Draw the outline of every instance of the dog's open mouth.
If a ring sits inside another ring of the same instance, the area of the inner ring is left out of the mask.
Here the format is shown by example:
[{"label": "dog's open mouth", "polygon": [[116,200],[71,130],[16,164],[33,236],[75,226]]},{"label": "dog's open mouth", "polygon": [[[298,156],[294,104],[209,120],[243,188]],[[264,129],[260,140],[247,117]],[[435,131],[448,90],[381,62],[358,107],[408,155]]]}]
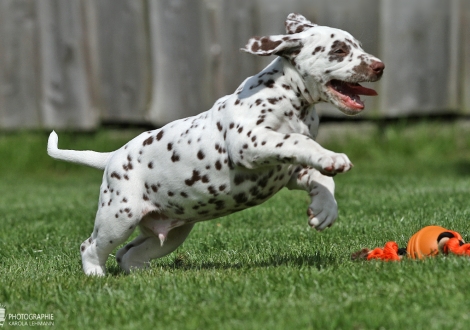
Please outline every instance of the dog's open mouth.
[{"label": "dog's open mouth", "polygon": [[331,80],[326,86],[337,96],[338,100],[342,103],[344,107],[352,111],[356,110],[359,111],[364,109],[364,104],[359,95],[376,96],[377,92],[373,89],[367,88],[362,86],[358,83],[353,83],[337,80]]}]

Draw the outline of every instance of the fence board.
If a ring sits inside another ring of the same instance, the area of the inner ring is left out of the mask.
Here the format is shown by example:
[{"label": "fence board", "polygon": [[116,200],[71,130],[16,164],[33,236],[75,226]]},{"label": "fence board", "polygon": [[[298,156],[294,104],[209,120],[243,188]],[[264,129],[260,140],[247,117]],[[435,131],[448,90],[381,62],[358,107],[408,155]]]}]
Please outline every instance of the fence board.
[{"label": "fence board", "polygon": [[447,50],[447,56],[449,60],[448,69],[447,97],[447,107],[455,111],[459,109],[460,99],[459,100],[460,92],[460,82],[459,82],[461,73],[458,67],[461,59],[461,50],[462,48],[460,39],[461,37],[460,29],[461,23],[460,15],[461,5],[460,0],[448,0],[449,10],[449,47]]},{"label": "fence board", "polygon": [[41,41],[42,79],[42,98],[43,121],[44,126],[50,128],[64,128],[87,129],[97,127],[97,111],[92,108],[92,101],[90,88],[90,78],[87,72],[86,41],[82,1],[41,0],[37,2],[39,17],[39,23]]},{"label": "fence board", "polygon": [[152,53],[151,59],[153,67],[152,73],[153,81],[152,99],[149,116],[152,123],[159,125],[180,118],[196,114],[204,111],[202,93],[203,89],[201,79],[206,71],[203,66],[204,60],[204,45],[201,31],[202,27],[201,20],[203,2],[191,0],[149,0]]},{"label": "fence board", "polygon": [[259,71],[259,64],[260,59],[257,56],[246,53],[240,51],[240,48],[244,47],[250,38],[256,34],[255,2],[250,0],[230,1],[232,0],[223,0],[220,15],[220,21],[219,26],[220,30],[221,64],[220,68],[222,79],[221,86],[223,95],[233,93],[236,89],[246,78],[255,74]]},{"label": "fence board", "polygon": [[203,57],[201,65],[203,69],[201,73],[200,81],[201,85],[202,111],[209,109],[214,104],[215,100],[223,95],[223,90],[221,86],[222,79],[220,70],[221,64],[221,49],[219,41],[219,34],[220,28],[218,20],[221,6],[221,0],[203,0],[204,4],[202,7],[201,20],[201,37]]},{"label": "fence board", "polygon": [[144,122],[150,93],[150,73],[151,69],[149,60],[148,27],[146,17],[147,9],[145,0],[101,0],[92,2],[93,9],[96,13],[96,32],[99,46],[97,50],[99,57],[99,84],[102,120]]},{"label": "fence board", "polygon": [[461,36],[459,40],[462,46],[461,52],[462,56],[460,61],[461,65],[459,84],[461,87],[460,91],[461,93],[461,111],[469,115],[470,111],[470,1],[462,0],[461,3],[461,24],[460,26]]},{"label": "fence board", "polygon": [[40,92],[39,87],[39,50],[38,45],[36,4],[32,1],[22,0],[2,0],[0,4],[0,127],[9,129],[39,127],[40,123],[39,98]]},{"label": "fence board", "polygon": [[385,74],[382,82],[383,92],[381,112],[384,116],[425,115],[443,113],[456,109],[451,109],[449,102],[448,86],[450,77],[450,61],[448,51],[451,45],[450,41],[453,37],[450,32],[450,8],[449,3],[438,0],[417,0],[413,1],[401,0],[383,0],[382,5],[382,19],[381,38],[383,53],[383,60],[393,71]]},{"label": "fence board", "polygon": [[289,13],[301,13],[308,16],[303,10],[301,2],[302,1],[269,0],[256,0],[256,29],[258,34],[269,35],[286,34],[284,23]]}]

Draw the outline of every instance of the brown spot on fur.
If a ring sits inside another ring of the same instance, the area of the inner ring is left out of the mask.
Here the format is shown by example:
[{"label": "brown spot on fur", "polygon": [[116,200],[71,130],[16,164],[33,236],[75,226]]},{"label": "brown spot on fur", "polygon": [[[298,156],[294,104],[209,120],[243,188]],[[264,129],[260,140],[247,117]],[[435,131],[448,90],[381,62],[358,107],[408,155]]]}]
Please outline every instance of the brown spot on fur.
[{"label": "brown spot on fur", "polygon": [[235,175],[234,180],[235,185],[239,185],[243,183],[245,180],[244,176],[240,174],[236,174],[238,175]]},{"label": "brown spot on fur", "polygon": [[312,53],[312,55],[314,55],[319,52],[321,51],[322,47],[321,46],[317,46]]},{"label": "brown spot on fur", "polygon": [[209,193],[215,196],[219,195],[218,194],[216,190],[213,186],[209,186],[208,189]]},{"label": "brown spot on fur", "polygon": [[121,179],[121,176],[116,172],[112,172],[111,176],[109,177],[114,178],[115,178],[119,180]]},{"label": "brown spot on fur", "polygon": [[239,204],[247,203],[248,199],[247,195],[243,192],[238,194],[237,194],[233,196],[233,199]]},{"label": "brown spot on fur", "polygon": [[280,99],[274,98],[268,98],[268,100],[267,98],[268,102],[274,105],[275,104],[280,101],[278,100]]},{"label": "brown spot on fur", "polygon": [[173,152],[173,154],[171,158],[172,162],[176,162],[180,160],[180,156],[177,154],[175,153],[177,152]]},{"label": "brown spot on fur", "polygon": [[185,180],[186,185],[191,186],[196,182],[202,179],[201,178],[199,171],[195,170],[193,170],[193,173],[191,178]]},{"label": "brown spot on fur", "polygon": [[269,88],[273,88],[275,83],[276,82],[272,79],[270,79],[264,83],[265,86]]},{"label": "brown spot on fur", "polygon": [[370,72],[369,65],[363,60],[361,60],[360,64],[357,65],[353,67],[352,71],[355,73],[353,76],[354,77],[358,76],[357,77],[357,78],[362,79],[367,76],[368,76]]},{"label": "brown spot on fur", "polygon": [[143,146],[145,146],[149,145],[153,143],[154,138],[152,136],[143,141]]},{"label": "brown spot on fur", "polygon": [[281,40],[275,41],[268,37],[264,37],[258,38],[260,37],[256,37],[254,38],[260,42],[255,42],[252,46],[252,50],[253,52],[257,52],[261,49],[263,51],[269,51],[273,50],[283,42]]}]

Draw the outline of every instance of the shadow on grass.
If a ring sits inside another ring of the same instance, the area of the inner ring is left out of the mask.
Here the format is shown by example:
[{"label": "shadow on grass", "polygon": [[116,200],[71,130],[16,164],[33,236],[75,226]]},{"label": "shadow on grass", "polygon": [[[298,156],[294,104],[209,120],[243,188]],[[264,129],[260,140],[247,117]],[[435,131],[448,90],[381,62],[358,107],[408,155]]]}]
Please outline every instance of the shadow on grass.
[{"label": "shadow on grass", "polygon": [[307,267],[315,267],[318,269],[326,268],[337,263],[336,259],[332,256],[323,256],[319,254],[312,254],[314,255],[302,256],[272,256],[264,260],[258,260],[246,262],[235,261],[233,262],[228,261],[228,262],[204,262],[199,263],[193,262],[188,262],[181,260],[177,257],[172,265],[169,265],[169,268],[186,270],[199,269],[238,269],[265,268],[287,266],[296,268]]},{"label": "shadow on grass", "polygon": [[[338,259],[332,255],[324,255],[320,253],[312,253],[314,254],[294,256],[292,255],[274,256],[270,256],[262,260],[256,260],[242,261],[238,260],[230,261],[200,261],[188,260],[188,258],[182,254],[179,254],[175,256],[173,263],[162,265],[158,265],[158,260],[157,263],[158,267],[164,270],[178,270],[183,271],[208,270],[250,269],[278,267],[285,266],[294,268],[313,267],[317,268],[319,270],[331,267],[338,264]],[[125,274],[117,264],[109,265],[107,270],[110,275],[116,276]],[[156,266],[153,262],[150,269]]]}]

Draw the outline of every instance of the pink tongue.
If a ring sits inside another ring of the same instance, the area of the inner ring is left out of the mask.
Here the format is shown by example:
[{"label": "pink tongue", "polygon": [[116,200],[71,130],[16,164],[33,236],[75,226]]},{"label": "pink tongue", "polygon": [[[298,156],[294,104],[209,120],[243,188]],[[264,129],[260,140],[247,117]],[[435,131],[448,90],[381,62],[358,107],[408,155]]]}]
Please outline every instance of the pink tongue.
[{"label": "pink tongue", "polygon": [[378,95],[376,91],[373,89],[367,88],[362,86],[358,84],[357,85],[349,84],[348,83],[347,89],[352,93],[358,95],[374,96]]},{"label": "pink tongue", "polygon": [[345,95],[344,95],[342,96],[341,97],[342,100],[349,108],[354,109],[362,109],[364,108],[364,104],[363,103],[359,98],[359,97],[353,99]]}]

